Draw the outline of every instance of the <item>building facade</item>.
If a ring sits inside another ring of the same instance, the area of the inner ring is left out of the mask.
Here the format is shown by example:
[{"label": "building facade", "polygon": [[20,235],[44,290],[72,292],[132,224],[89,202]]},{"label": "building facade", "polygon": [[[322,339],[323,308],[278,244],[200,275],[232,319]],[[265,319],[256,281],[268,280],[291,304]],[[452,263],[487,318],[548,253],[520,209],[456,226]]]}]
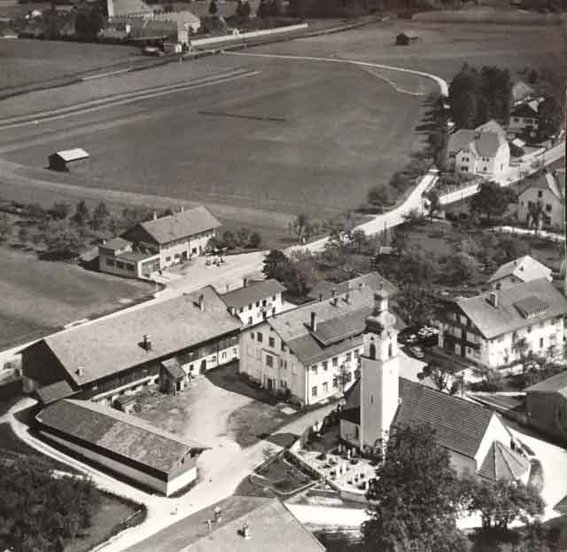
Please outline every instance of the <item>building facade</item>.
[{"label": "building facade", "polygon": [[522,102],[512,108],[510,114],[508,130],[513,134],[533,139],[537,138],[539,127],[539,108],[540,100],[536,99],[532,99],[524,102]]},{"label": "building facade", "polygon": [[134,251],[133,244],[122,238],[115,238],[98,246],[99,254],[99,271],[129,278],[149,279],[153,273],[160,269],[160,258],[158,254],[140,250]]},{"label": "building facade", "polygon": [[456,357],[468,363],[475,364],[494,369],[515,364],[530,352],[544,355],[563,346],[564,340],[564,317],[567,312],[567,300],[546,278],[523,283],[519,283],[504,289],[490,291],[471,298],[461,298],[445,303],[439,336],[439,346]]}]

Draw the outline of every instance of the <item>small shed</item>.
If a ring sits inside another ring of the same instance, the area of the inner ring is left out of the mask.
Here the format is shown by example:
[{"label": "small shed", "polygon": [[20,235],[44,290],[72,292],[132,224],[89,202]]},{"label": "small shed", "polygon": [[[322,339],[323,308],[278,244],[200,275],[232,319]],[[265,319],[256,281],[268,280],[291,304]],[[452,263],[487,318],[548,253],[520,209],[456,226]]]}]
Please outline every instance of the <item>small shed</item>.
[{"label": "small shed", "polygon": [[89,158],[89,154],[82,148],[75,148],[68,150],[60,151],[52,154],[48,157],[49,169],[57,171],[68,171],[68,164]]},{"label": "small shed", "polygon": [[162,362],[160,366],[160,390],[165,393],[174,395],[183,391],[184,390],[187,379],[185,372],[183,369],[175,359],[169,359]]},{"label": "small shed", "polygon": [[395,44],[400,46],[406,46],[410,44],[410,42],[418,40],[418,36],[413,33],[409,32],[400,32],[396,37]]}]

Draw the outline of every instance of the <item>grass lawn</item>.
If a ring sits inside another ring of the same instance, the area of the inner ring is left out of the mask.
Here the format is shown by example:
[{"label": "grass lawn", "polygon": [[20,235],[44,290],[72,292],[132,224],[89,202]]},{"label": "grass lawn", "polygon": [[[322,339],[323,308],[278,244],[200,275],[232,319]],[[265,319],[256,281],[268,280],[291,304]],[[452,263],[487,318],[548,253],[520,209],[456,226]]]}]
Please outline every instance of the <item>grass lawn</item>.
[{"label": "grass lawn", "polygon": [[0,295],[3,299],[0,303],[0,347],[6,347],[31,340],[46,334],[68,323],[85,318],[94,317],[117,309],[142,298],[153,292],[154,288],[146,283],[87,271],[74,264],[38,260],[35,256],[5,247],[0,247]]},{"label": "grass lawn", "polygon": [[288,421],[289,417],[282,413],[275,407],[268,404],[256,402],[242,407],[232,413],[228,420],[228,429],[234,436],[235,441],[242,447],[247,447],[252,445],[269,435],[284,423]]}]

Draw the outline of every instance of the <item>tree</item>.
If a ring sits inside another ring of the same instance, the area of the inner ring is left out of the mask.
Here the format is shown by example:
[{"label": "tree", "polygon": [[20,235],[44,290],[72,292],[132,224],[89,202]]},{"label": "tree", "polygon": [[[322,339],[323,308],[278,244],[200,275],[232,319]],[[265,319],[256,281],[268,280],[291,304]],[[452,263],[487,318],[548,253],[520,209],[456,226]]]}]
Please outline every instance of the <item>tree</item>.
[{"label": "tree", "polygon": [[457,252],[449,257],[447,264],[447,270],[446,272],[450,280],[454,283],[467,282],[476,276],[481,266],[474,256],[464,252]]},{"label": "tree", "polygon": [[11,223],[9,218],[7,214],[3,212],[0,212],[0,242],[4,242],[7,241],[11,233]]},{"label": "tree", "polygon": [[57,221],[49,224],[46,230],[44,239],[47,247],[46,255],[51,258],[58,259],[71,259],[77,257],[81,252],[85,246],[85,238],[77,228],[69,225],[67,221]]},{"label": "tree", "polygon": [[300,243],[304,243],[313,233],[313,225],[308,214],[304,213],[299,213],[291,224],[291,228],[297,236]]},{"label": "tree", "polygon": [[417,550],[421,552],[452,552],[456,550],[465,550],[465,538],[456,527],[458,508],[461,499],[460,486],[455,472],[451,466],[448,451],[437,444],[433,430],[427,426],[399,428],[390,437],[387,443],[385,459],[376,469],[376,478],[370,482],[367,498],[372,501],[369,506],[370,519],[362,525],[364,543],[369,549],[390,552]]},{"label": "tree", "polygon": [[247,228],[243,227],[239,228],[236,234],[236,242],[237,240],[239,246],[242,247],[247,247],[250,239],[250,232]]},{"label": "tree", "polygon": [[92,225],[93,229],[98,230],[104,228],[108,222],[110,217],[110,212],[104,202],[100,202],[95,208],[93,212],[92,221]]},{"label": "tree", "polygon": [[441,206],[438,192],[432,189],[423,196],[428,200],[428,206],[427,208],[431,223],[432,222],[434,215],[441,210]]},{"label": "tree", "polygon": [[53,219],[58,220],[62,220],[67,218],[70,212],[71,208],[69,204],[65,202],[56,202],[48,212]]},{"label": "tree", "polygon": [[473,197],[471,201],[471,214],[481,216],[485,216],[490,224],[494,219],[503,217],[509,205],[515,198],[515,194],[507,188],[502,187],[494,182],[490,181],[481,183],[478,191]]},{"label": "tree", "polygon": [[90,221],[90,212],[84,200],[77,203],[75,213],[72,218],[73,222],[74,222],[79,226],[87,226]]},{"label": "tree", "polygon": [[545,213],[542,203],[538,201],[528,203],[528,214],[527,216],[528,220],[528,224],[533,227],[536,233],[541,227]]},{"label": "tree", "polygon": [[263,263],[263,273],[267,279],[275,279],[281,282],[285,280],[286,273],[290,265],[290,261],[286,255],[281,251],[273,248],[265,257]]},{"label": "tree", "polygon": [[518,356],[520,361],[523,366],[526,360],[526,355],[529,349],[529,345],[525,336],[514,340],[512,346],[512,351]]},{"label": "tree", "polygon": [[257,232],[252,232],[249,237],[247,247],[253,249],[257,249],[261,245],[262,239],[261,234]]},{"label": "tree", "polygon": [[237,243],[237,239],[232,231],[228,230],[225,230],[222,235],[221,246],[225,247],[228,249],[233,249],[236,247]]},{"label": "tree", "polygon": [[441,363],[435,360],[428,363],[417,376],[420,381],[429,378],[438,390],[443,392],[447,391],[452,395],[456,393],[459,385],[456,380],[451,383],[452,377],[451,372]]},{"label": "tree", "polygon": [[370,189],[367,196],[369,204],[373,207],[379,209],[383,209],[389,200],[388,193],[383,185],[377,185]]},{"label": "tree", "polygon": [[218,8],[217,4],[215,0],[211,0],[208,11],[209,15],[214,16],[218,13]]},{"label": "tree", "polygon": [[247,1],[238,0],[235,15],[242,20],[248,20],[251,14],[251,7],[249,2]]},{"label": "tree", "polygon": [[419,285],[411,284],[405,284],[401,289],[395,300],[397,309],[402,319],[407,322],[409,326],[420,326],[428,324],[434,318],[435,310],[435,303],[430,294]]},{"label": "tree", "polygon": [[476,478],[467,480],[468,509],[470,513],[480,513],[483,529],[494,528],[507,529],[510,524],[516,520],[524,523],[529,523],[543,514],[545,504],[535,489],[518,481],[499,480],[495,482],[490,482]]}]

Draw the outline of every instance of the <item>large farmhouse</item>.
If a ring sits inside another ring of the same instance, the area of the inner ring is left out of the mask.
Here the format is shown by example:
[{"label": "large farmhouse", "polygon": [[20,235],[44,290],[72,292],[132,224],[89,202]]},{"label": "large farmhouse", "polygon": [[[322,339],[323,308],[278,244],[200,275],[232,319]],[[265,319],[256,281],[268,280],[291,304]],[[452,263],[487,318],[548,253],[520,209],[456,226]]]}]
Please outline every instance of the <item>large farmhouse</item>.
[{"label": "large farmhouse", "polygon": [[341,413],[340,436],[342,440],[359,448],[370,448],[381,447],[392,431],[397,428],[427,425],[434,429],[438,444],[448,450],[452,464],[460,475],[467,473],[492,480],[503,479],[528,481],[530,463],[514,442],[510,433],[497,415],[486,408],[466,400],[449,395],[399,377],[399,352],[395,327],[395,318],[388,310],[387,299],[377,293],[375,308],[371,316],[367,317],[361,357],[360,379],[347,394],[346,403]]},{"label": "large farmhouse", "polygon": [[151,273],[185,261],[204,252],[208,242],[215,234],[215,230],[222,224],[203,206],[188,210],[182,210],[176,213],[137,224],[121,236],[99,246],[99,267],[101,271],[129,277],[149,277]]},{"label": "large farmhouse", "polygon": [[168,496],[196,481],[197,473],[196,458],[207,447],[195,442],[191,442],[149,424],[141,419],[101,404],[88,401],[64,399],[47,407],[36,416],[36,427],[43,436],[88,460],[104,467],[140,485]]},{"label": "large farmhouse", "polygon": [[567,300],[546,278],[542,278],[483,293],[474,297],[446,301],[439,337],[439,346],[463,360],[490,368],[497,368],[519,361],[522,354],[530,352],[543,354],[551,348],[562,346],[564,339],[564,317],[567,312]]},{"label": "large farmhouse", "polygon": [[25,390],[29,392],[39,388],[56,384],[54,389],[42,390],[44,396],[61,398],[71,394],[111,404],[121,395],[158,381],[161,372],[171,373],[172,360],[188,375],[195,375],[238,358],[238,338],[241,322],[227,311],[226,307],[212,287],[206,287],[194,293],[139,307],[48,336],[23,350],[22,355],[22,366]]},{"label": "large farmhouse", "polygon": [[450,167],[458,173],[483,176],[492,178],[501,176],[508,168],[510,160],[510,149],[503,128],[496,122],[492,120],[474,129],[459,129],[449,137],[448,148],[448,158]]},{"label": "large farmhouse", "polygon": [[272,392],[286,394],[301,405],[312,405],[336,395],[351,385],[357,377],[359,364],[358,357],[362,349],[362,335],[365,325],[365,319],[372,310],[375,290],[387,297],[395,292],[394,286],[376,274],[369,274],[343,283],[338,290],[332,291],[327,300],[321,292],[320,299],[303,306],[277,315],[241,333],[240,371]]}]

